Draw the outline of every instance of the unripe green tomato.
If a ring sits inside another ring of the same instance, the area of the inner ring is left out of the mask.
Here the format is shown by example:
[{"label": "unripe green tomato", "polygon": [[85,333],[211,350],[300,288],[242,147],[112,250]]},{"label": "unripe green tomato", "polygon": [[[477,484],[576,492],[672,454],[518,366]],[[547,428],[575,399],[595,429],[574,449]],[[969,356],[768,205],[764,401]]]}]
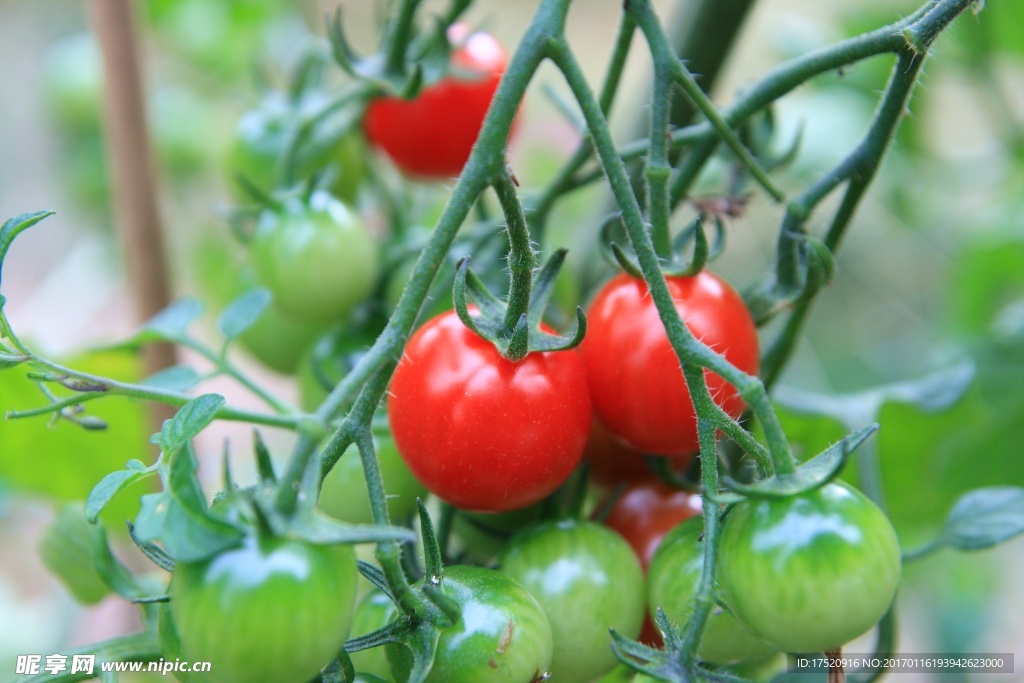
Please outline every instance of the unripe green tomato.
[{"label": "unripe green tomato", "polygon": [[[235,127],[234,138],[228,151],[227,170],[230,177],[240,173],[262,190],[270,191],[278,187],[284,176],[284,156],[294,130],[327,103],[328,96],[323,93],[308,93],[295,103],[284,92],[272,92],[261,101],[259,105],[243,113]],[[299,182],[309,177],[315,172],[330,169],[334,179],[328,190],[347,202],[356,202],[359,188],[365,178],[368,152],[360,134],[356,131],[339,137],[325,125],[314,126],[314,134],[298,152],[293,171],[293,182]]]},{"label": "unripe green tomato", "polygon": [[265,210],[261,216],[249,249],[257,279],[271,291],[276,309],[302,322],[329,324],[339,320],[357,304],[371,293],[377,277],[378,263],[377,248],[372,237],[360,219],[338,200],[323,192],[315,192],[307,203],[298,200],[287,202],[281,211]]},{"label": "unripe green tomato", "polygon": [[543,524],[514,537],[500,560],[500,571],[513,579],[529,591],[541,605],[551,625],[554,648],[551,669],[552,679],[566,683],[586,683],[613,669],[617,661],[611,649],[610,627],[626,637],[634,638],[639,634],[645,613],[645,581],[639,561],[627,542],[610,529],[596,523],[568,520],[563,522]]},{"label": "unripe green tomato", "polygon": [[[532,683],[550,668],[552,653],[552,635],[548,620],[539,604],[525,589],[508,577],[496,571],[475,566],[455,565],[446,568],[441,586],[443,593],[454,600],[461,608],[461,618],[441,632],[432,668],[424,683]],[[412,652],[402,644],[387,644],[385,648],[395,681],[407,681],[412,667]]]},{"label": "unripe green tomato", "polygon": [[901,572],[901,554],[895,531],[885,514],[865,496],[843,484],[833,483],[797,496],[779,499],[749,499],[736,505],[723,524],[719,559],[721,596],[735,616],[765,641],[786,652],[815,653],[838,647],[864,633],[883,617],[894,600]]},{"label": "unripe green tomato", "polygon": [[[664,611],[669,620],[680,626],[686,623],[692,613],[697,587],[703,572],[704,546],[700,538],[703,531],[703,517],[695,517],[683,522],[667,534],[661,542],[648,570],[649,591],[648,606],[653,620],[659,607]],[[718,664],[763,660],[778,651],[755,636],[728,612],[716,606],[708,622],[699,646],[698,655],[709,663]]]},{"label": "unripe green tomato", "polygon": [[[374,589],[365,595],[358,604],[353,615],[351,632],[353,637],[360,637],[373,632],[385,626],[396,612],[396,606],[388,596],[378,589]],[[349,654],[355,670],[363,674],[371,674],[389,683],[393,681],[383,645]]]},{"label": "unripe green tomato", "polygon": [[311,679],[338,653],[349,633],[357,579],[355,556],[351,546],[321,546],[297,540],[248,537],[242,545],[196,563],[177,563],[169,589],[172,615],[184,654],[191,660],[211,662],[210,680],[219,683],[292,683]]},{"label": "unripe green tomato", "polygon": [[[362,461],[356,448],[350,447],[324,479],[318,506],[329,515],[345,522],[368,524],[373,523],[369,496]],[[393,519],[400,522],[411,517],[417,511],[416,498],[426,496],[426,488],[415,478],[402,459],[391,436],[385,432],[374,432],[377,459],[383,482],[390,514]]]}]

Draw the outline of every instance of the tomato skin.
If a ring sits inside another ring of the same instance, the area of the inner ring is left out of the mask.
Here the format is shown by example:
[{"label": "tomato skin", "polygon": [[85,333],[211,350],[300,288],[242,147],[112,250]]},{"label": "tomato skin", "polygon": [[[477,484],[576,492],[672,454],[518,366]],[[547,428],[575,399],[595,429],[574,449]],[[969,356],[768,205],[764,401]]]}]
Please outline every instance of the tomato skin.
[{"label": "tomato skin", "polygon": [[336,654],[348,636],[356,587],[356,561],[351,546],[315,546],[302,541],[279,539],[257,539],[250,537],[241,546],[197,563],[177,563],[170,586],[172,616],[184,652],[193,660],[211,662],[211,675],[220,683],[287,683],[313,678]]},{"label": "tomato skin", "polygon": [[543,608],[551,625],[553,640],[552,679],[569,683],[586,683],[614,668],[617,661],[611,650],[610,627],[630,639],[638,635],[643,620],[646,588],[642,570],[636,556],[626,542],[610,530],[596,523],[567,520],[538,526],[513,538],[500,562],[500,571],[515,580],[532,594]]},{"label": "tomato skin", "polygon": [[[329,515],[343,521],[354,523],[369,524],[373,523],[370,501],[361,459],[355,447],[350,447],[324,479],[318,506]],[[376,432],[374,437],[378,462],[386,494],[390,516],[398,523],[403,523],[417,511],[416,500],[426,494],[426,489],[414,476],[403,461],[390,434]]]},{"label": "tomato skin", "polygon": [[[583,458],[589,465],[590,482],[605,489],[611,488],[619,484],[627,484],[651,479],[654,475],[648,466],[645,455],[616,439],[601,422],[594,419]],[[678,473],[685,473],[693,461],[694,453],[671,457],[672,469]]]},{"label": "tomato skin", "polygon": [[466,328],[452,310],[430,320],[412,336],[391,381],[388,403],[389,420],[398,450],[416,477],[432,492],[458,508],[480,512],[502,512],[526,507],[550,494],[569,477],[581,458],[590,427],[591,409],[583,365],[575,351],[532,353],[517,363],[503,358],[492,344]]},{"label": "tomato skin", "polygon": [[299,201],[288,202],[280,213],[269,209],[261,215],[250,248],[254,270],[258,280],[272,292],[274,305],[279,311],[302,322],[327,324],[338,320],[371,293],[378,273],[378,255],[374,240],[361,220],[338,200],[323,192],[315,192],[307,203]]},{"label": "tomato skin", "polygon": [[634,550],[645,570],[648,568],[663,537],[682,522],[701,513],[701,498],[697,495],[669,487],[656,479],[648,479],[627,486],[612,508],[604,523],[624,537]]},{"label": "tomato skin", "polygon": [[469,156],[507,63],[507,56],[495,39],[487,33],[477,32],[464,37],[466,26],[456,24],[449,32],[449,38],[455,46],[451,56],[453,73],[434,84],[423,88],[415,99],[409,100],[389,96],[376,98],[368,104],[363,123],[365,135],[372,145],[384,151],[400,170],[411,176],[427,180],[452,178],[459,175]]},{"label": "tomato skin", "polygon": [[[649,567],[649,612],[653,620],[659,606],[670,620],[681,627],[692,614],[694,598],[703,572],[704,547],[700,537],[703,532],[703,517],[693,517],[679,525],[663,539]],[[761,661],[776,653],[776,649],[757,638],[730,613],[716,606],[705,629],[698,651],[700,658],[715,664],[726,664],[744,661]]]},{"label": "tomato skin", "polygon": [[748,500],[738,504],[727,517],[721,534],[719,583],[723,600],[736,617],[767,642],[786,652],[820,652],[843,645],[868,630],[884,616],[894,600],[901,572],[901,554],[895,531],[885,514],[864,495],[842,484],[834,483],[798,496],[784,499]]},{"label": "tomato skin", "polygon": [[[621,273],[603,286],[589,307],[587,335],[580,348],[586,366],[596,415],[614,435],[635,449],[651,454],[674,455],[696,452],[699,448],[694,408],[679,365],[645,282]],[[738,293],[719,277],[704,271],[693,277],[667,277],[666,282],[679,314],[693,335],[718,352],[739,369],[749,374],[756,374],[760,365],[757,332],[749,312]],[[717,404],[733,417],[739,417],[745,403],[736,390],[718,375],[705,370],[708,387]]]},{"label": "tomato skin", "polygon": [[[424,683],[530,683],[550,668],[552,652],[552,635],[547,617],[533,596],[511,579],[496,571],[473,566],[456,565],[446,568],[441,586],[444,593],[460,605],[463,617],[440,634],[433,666]],[[384,646],[395,681],[408,681],[412,663],[411,652],[403,645],[389,644]]]}]

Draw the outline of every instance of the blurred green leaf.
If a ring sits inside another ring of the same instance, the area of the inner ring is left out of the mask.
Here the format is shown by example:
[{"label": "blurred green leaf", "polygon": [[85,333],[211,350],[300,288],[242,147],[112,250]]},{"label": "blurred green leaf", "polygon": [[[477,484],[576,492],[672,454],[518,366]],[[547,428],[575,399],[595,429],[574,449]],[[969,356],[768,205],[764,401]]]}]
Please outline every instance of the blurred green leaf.
[{"label": "blurred green leaf", "polygon": [[232,301],[224,310],[218,318],[217,325],[226,340],[233,339],[254,325],[261,316],[271,301],[271,292],[265,288],[260,287],[249,291]]},{"label": "blurred green leaf", "polygon": [[109,593],[107,583],[101,578],[96,569],[94,544],[102,532],[100,527],[89,523],[85,518],[84,509],[81,503],[66,503],[59,508],[55,519],[46,530],[37,549],[44,564],[65,586],[77,600],[85,604],[95,604]]},{"label": "blurred green leaf", "polygon": [[142,380],[141,384],[151,387],[169,391],[187,391],[195,387],[202,379],[201,375],[192,367],[183,365],[175,365],[160,371]]},{"label": "blurred green leaf", "polygon": [[960,498],[949,514],[940,542],[962,550],[975,550],[990,547],[1024,533],[1024,487],[994,487],[972,491]]}]

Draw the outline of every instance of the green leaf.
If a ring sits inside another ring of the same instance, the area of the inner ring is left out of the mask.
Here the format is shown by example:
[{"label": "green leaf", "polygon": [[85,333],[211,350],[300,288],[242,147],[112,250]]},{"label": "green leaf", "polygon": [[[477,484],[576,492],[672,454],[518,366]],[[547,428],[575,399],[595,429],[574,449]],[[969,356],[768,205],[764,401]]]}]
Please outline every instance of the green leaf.
[{"label": "green leaf", "polygon": [[134,482],[152,474],[150,470],[132,468],[108,473],[90,492],[85,504],[85,517],[91,523],[95,523],[99,514],[108,503],[122,490]]},{"label": "green leaf", "polygon": [[95,566],[97,573],[108,587],[117,594],[129,600],[143,596],[150,590],[132,574],[111,552],[105,532],[100,527],[100,532],[93,540],[93,547]]},{"label": "green leaf", "polygon": [[964,495],[956,502],[947,519],[946,525],[939,542],[961,550],[976,550],[991,547],[1024,533],[1024,487],[993,487],[974,490]]},{"label": "green leaf", "polygon": [[[52,215],[54,211],[38,211],[40,212],[26,213],[14,217],[4,222],[0,230],[0,273],[2,273],[2,266],[7,253],[14,239],[22,232],[32,227],[44,219]],[[2,301],[0,301],[0,308],[2,308]]]},{"label": "green leaf", "polygon": [[171,454],[178,450],[198,434],[214,420],[217,412],[225,403],[224,397],[217,394],[205,394],[194,399],[182,406],[170,420],[165,421],[156,441],[164,453]]},{"label": "green leaf", "polygon": [[848,457],[862,443],[878,429],[878,425],[872,425],[854,432],[813,458],[796,468],[794,473],[774,476],[751,485],[741,483],[727,477],[723,478],[723,483],[730,489],[747,497],[764,498],[781,498],[800,494],[821,487],[834,479],[840,472]]},{"label": "green leaf", "polygon": [[173,303],[144,323],[141,331],[136,337],[136,341],[149,341],[153,339],[158,339],[174,341],[183,338],[187,327],[203,313],[203,306],[201,302],[193,298],[183,298]]},{"label": "green leaf", "polygon": [[159,540],[174,561],[192,562],[201,560],[237,544],[242,538],[242,532],[229,524],[212,516],[209,512],[205,497],[196,475],[197,464],[194,453],[190,447],[184,447],[174,457],[171,464],[167,490],[161,493],[142,496],[142,507],[135,523],[134,535],[137,540],[144,543]]},{"label": "green leaf", "polygon": [[83,506],[79,503],[67,503],[60,508],[52,524],[48,527],[39,544],[38,552],[45,566],[59,579],[78,601],[84,604],[94,604],[110,593],[107,583],[100,576],[96,569],[94,542],[97,537],[102,535],[101,527],[89,523],[85,518]]},{"label": "green leaf", "polygon": [[227,341],[233,339],[244,332],[257,322],[270,303],[272,294],[266,289],[261,287],[249,291],[234,300],[226,307],[218,318],[217,323],[218,328]]},{"label": "green leaf", "polygon": [[384,541],[413,542],[416,538],[415,533],[410,529],[402,527],[375,525],[349,524],[334,519],[314,509],[298,515],[289,522],[286,533],[297,536],[313,544],[326,545],[366,543],[373,543]]},{"label": "green leaf", "polygon": [[141,384],[162,390],[182,392],[188,391],[198,385],[202,379],[201,375],[192,367],[183,365],[175,365],[160,371],[142,380]]}]

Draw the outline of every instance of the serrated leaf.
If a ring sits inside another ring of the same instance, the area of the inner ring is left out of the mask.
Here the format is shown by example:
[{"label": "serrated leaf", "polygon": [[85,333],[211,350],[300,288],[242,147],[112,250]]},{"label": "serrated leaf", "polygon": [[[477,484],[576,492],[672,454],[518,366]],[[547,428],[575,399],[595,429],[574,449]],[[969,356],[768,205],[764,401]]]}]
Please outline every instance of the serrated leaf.
[{"label": "serrated leaf", "polygon": [[183,405],[171,419],[164,422],[162,429],[158,437],[158,442],[162,451],[168,454],[174,453],[202,431],[208,425],[213,421],[217,412],[225,403],[224,397],[217,394],[204,394]]},{"label": "serrated leaf", "polygon": [[182,338],[188,326],[202,314],[203,306],[201,302],[193,298],[184,298],[174,302],[144,323],[137,339],[148,340],[155,338],[174,341]]},{"label": "serrated leaf", "polygon": [[730,490],[748,497],[761,498],[781,498],[795,495],[821,487],[834,479],[840,472],[848,457],[862,443],[879,428],[876,424],[855,431],[817,456],[797,467],[794,473],[774,476],[754,484],[743,484],[727,477],[723,478],[723,482]]},{"label": "serrated leaf", "polygon": [[122,490],[134,482],[151,474],[148,470],[132,469],[119,470],[106,475],[90,492],[85,504],[85,517],[91,523],[95,523],[98,516],[105,506]]},{"label": "serrated leaf", "polygon": [[160,371],[142,380],[141,384],[147,386],[164,390],[182,392],[190,390],[200,383],[202,376],[193,367],[182,365],[175,365]]},{"label": "serrated leaf", "polygon": [[[24,213],[7,220],[0,227],[0,273],[2,273],[2,266],[7,253],[14,239],[22,232],[32,227],[55,212],[51,211],[38,211],[40,212]],[[0,299],[0,308],[2,308],[2,299]]]},{"label": "serrated leaf", "polygon": [[255,324],[271,302],[271,293],[266,288],[256,288],[243,294],[230,303],[223,311],[218,318],[217,323],[218,328],[227,341],[238,336]]},{"label": "serrated leaf", "polygon": [[195,474],[196,464],[194,454],[190,448],[185,448],[177,453],[172,463],[168,482],[169,488],[163,492],[142,496],[141,509],[135,523],[134,534],[136,540],[143,543],[160,541],[167,552],[176,561],[192,562],[201,560],[238,544],[243,536],[241,531],[209,514],[204,495]]},{"label": "serrated leaf", "polygon": [[315,510],[294,517],[288,526],[287,532],[314,544],[323,545],[366,543],[373,543],[384,541],[410,542],[416,539],[415,533],[408,528],[379,525],[360,525],[341,522]]},{"label": "serrated leaf", "polygon": [[977,550],[993,546],[1024,533],[1024,487],[993,487],[974,490],[962,496],[955,504],[948,517],[940,542],[961,550]]}]

